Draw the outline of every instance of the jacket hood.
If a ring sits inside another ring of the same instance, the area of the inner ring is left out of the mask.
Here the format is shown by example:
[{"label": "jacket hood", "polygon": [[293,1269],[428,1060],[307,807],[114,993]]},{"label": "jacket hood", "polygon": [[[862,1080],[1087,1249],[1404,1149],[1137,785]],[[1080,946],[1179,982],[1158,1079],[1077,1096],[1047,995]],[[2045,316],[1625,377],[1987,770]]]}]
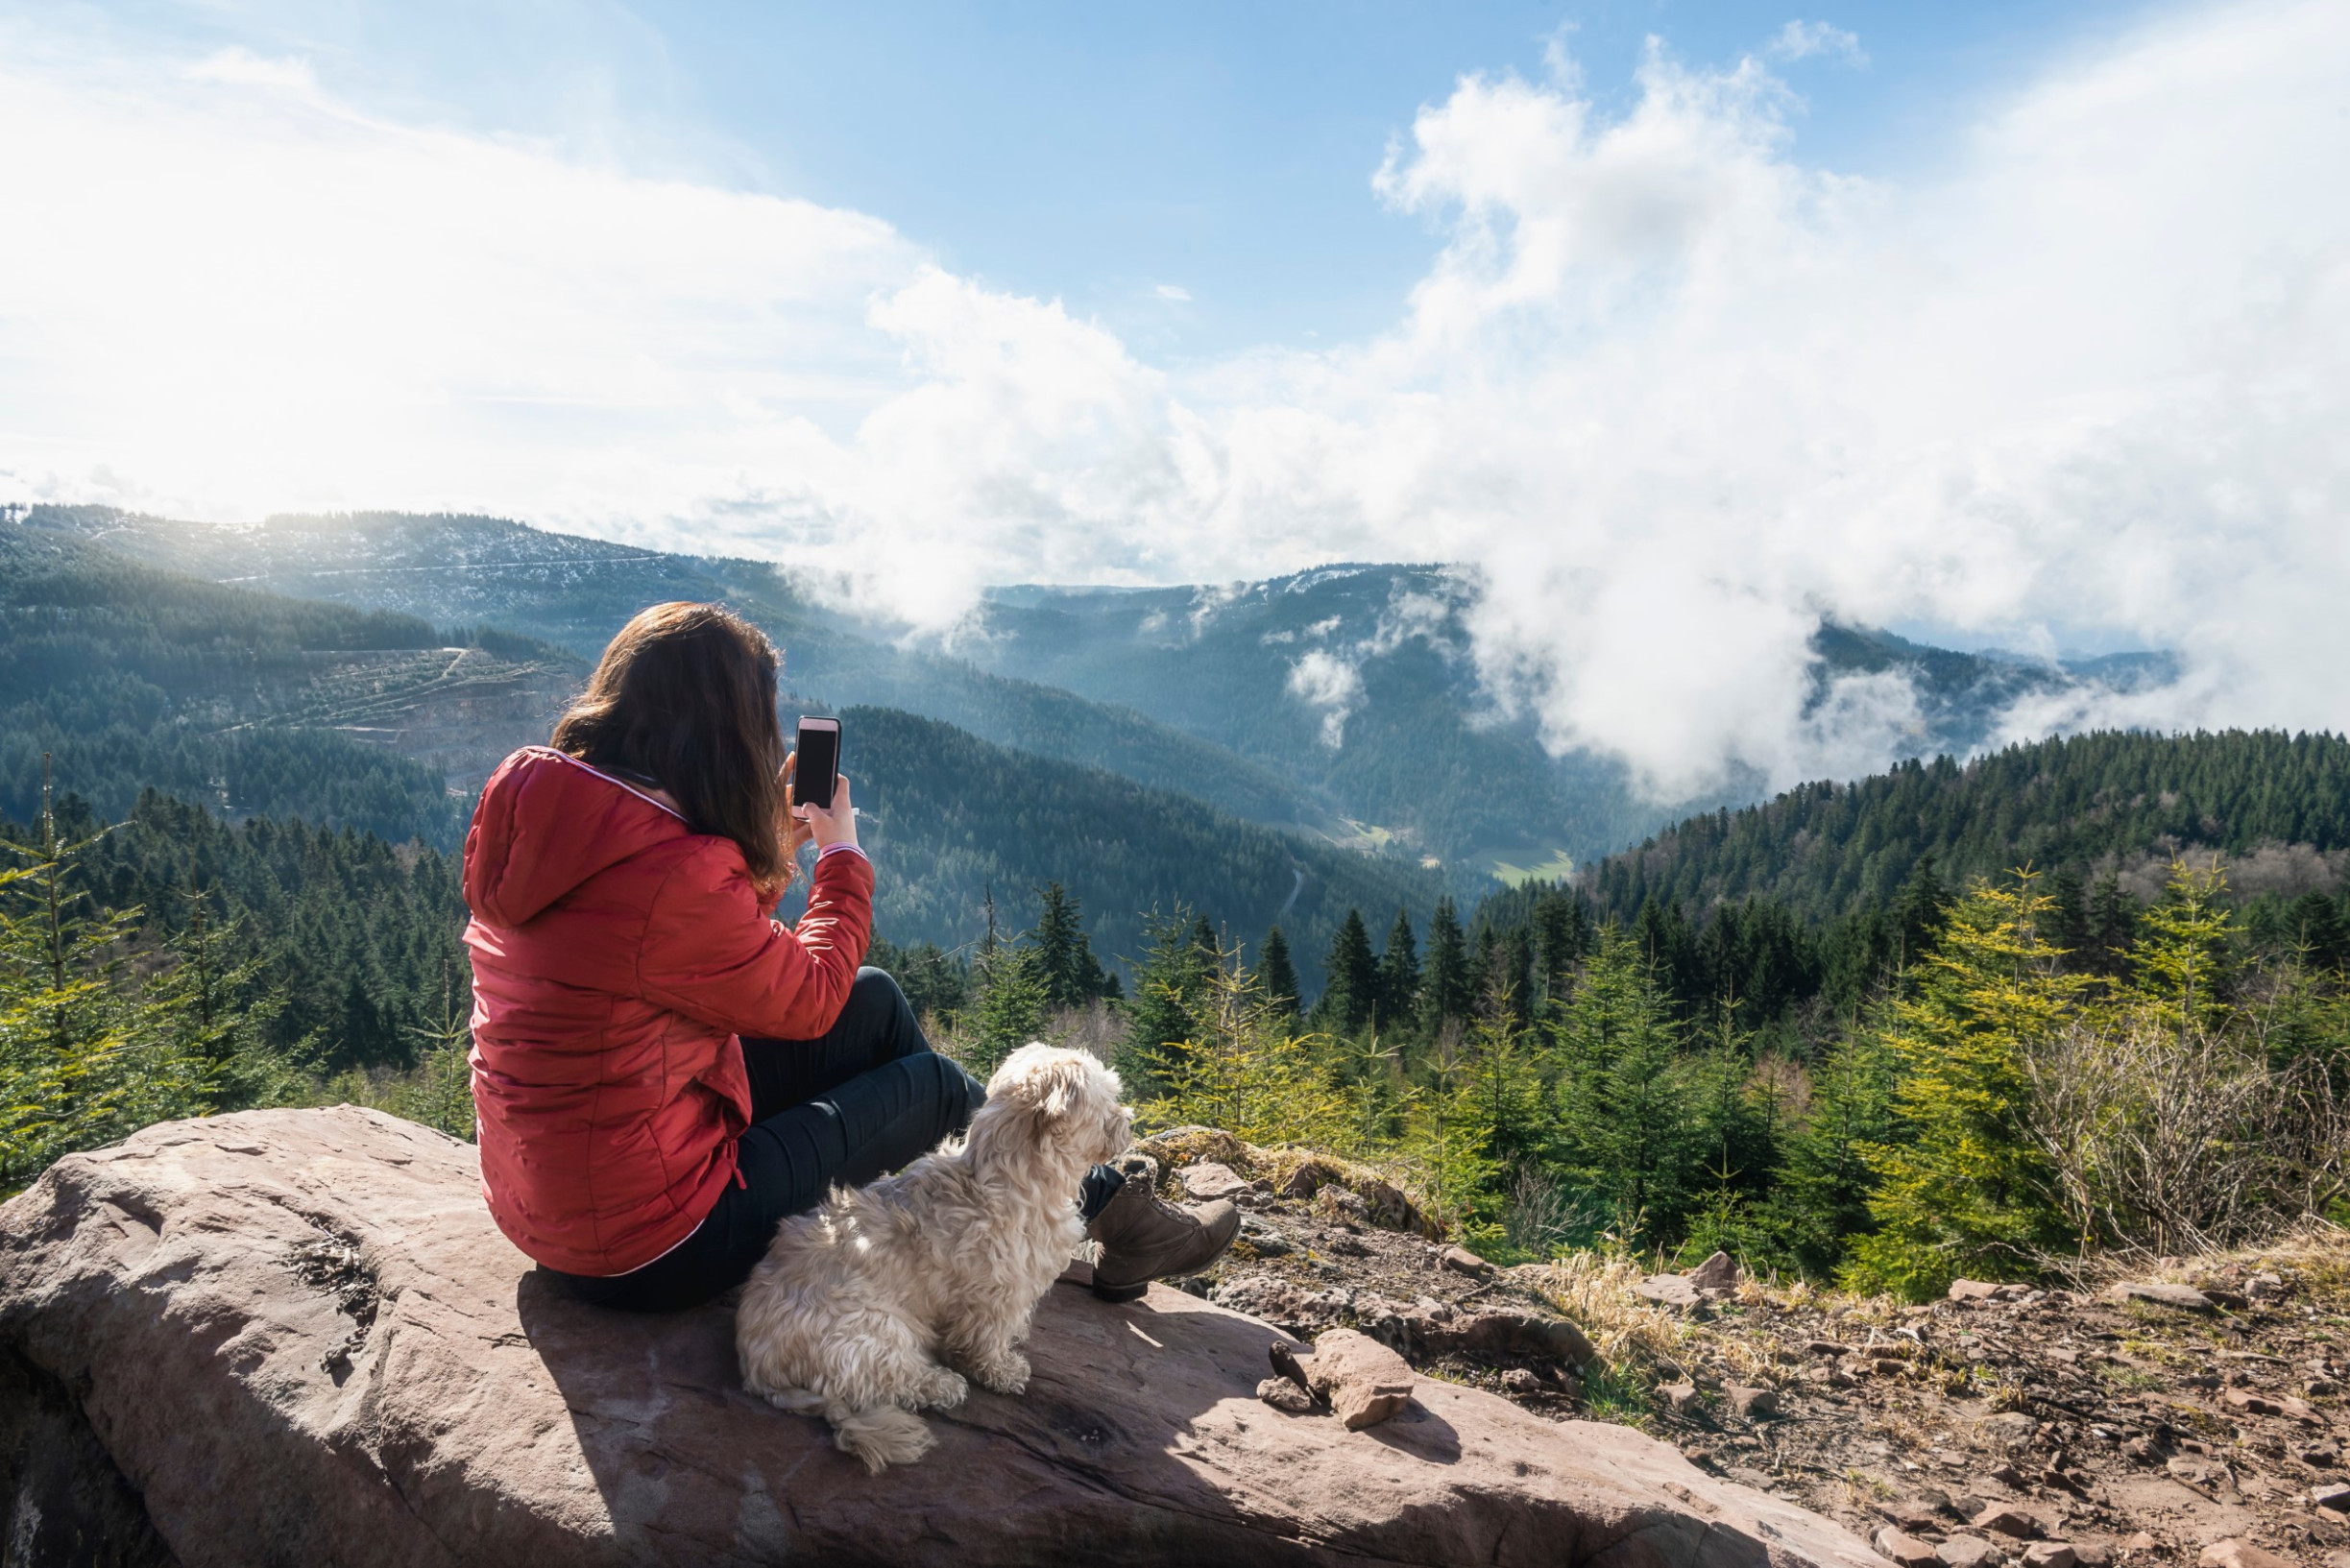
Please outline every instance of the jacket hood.
[{"label": "jacket hood", "polygon": [[527,747],[510,756],[485,784],[465,846],[463,883],[468,905],[477,917],[511,928],[525,923],[596,875],[655,846],[691,833],[682,817],[651,793],[600,772],[565,754],[545,747]]}]

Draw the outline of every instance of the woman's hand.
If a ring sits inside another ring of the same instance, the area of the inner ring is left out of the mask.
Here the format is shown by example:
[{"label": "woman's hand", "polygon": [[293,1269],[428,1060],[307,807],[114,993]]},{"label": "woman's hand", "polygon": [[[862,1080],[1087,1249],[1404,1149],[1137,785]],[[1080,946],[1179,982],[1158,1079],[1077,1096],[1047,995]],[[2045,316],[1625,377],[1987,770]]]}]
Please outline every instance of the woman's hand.
[{"label": "woman's hand", "polygon": [[[820,852],[836,844],[857,845],[857,832],[848,774],[837,774],[830,807],[819,807],[811,802],[790,808],[794,819],[794,847],[807,840],[796,835],[803,833],[812,836]],[[796,762],[795,753],[786,765],[787,775]]]},{"label": "woman's hand", "polygon": [[813,837],[813,827],[799,815],[799,808],[790,805],[790,792],[796,770],[797,753],[788,754],[779,776],[781,798],[786,804],[779,825],[784,840],[787,859],[795,858],[800,849]]}]

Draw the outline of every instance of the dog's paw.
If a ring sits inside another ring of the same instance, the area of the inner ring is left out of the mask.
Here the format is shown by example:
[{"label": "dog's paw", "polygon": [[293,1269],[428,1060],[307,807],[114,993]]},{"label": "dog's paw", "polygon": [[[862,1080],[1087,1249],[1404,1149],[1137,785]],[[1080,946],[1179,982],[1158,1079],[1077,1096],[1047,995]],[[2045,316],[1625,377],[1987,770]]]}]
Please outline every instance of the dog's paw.
[{"label": "dog's paw", "polygon": [[916,1408],[950,1410],[960,1406],[968,1397],[968,1384],[963,1376],[942,1367],[932,1370],[915,1393]]},{"label": "dog's paw", "polygon": [[984,1388],[1000,1394],[1016,1395],[1024,1392],[1030,1375],[1030,1364],[1026,1357],[1015,1351],[1007,1351],[1001,1356],[970,1367],[971,1377]]}]

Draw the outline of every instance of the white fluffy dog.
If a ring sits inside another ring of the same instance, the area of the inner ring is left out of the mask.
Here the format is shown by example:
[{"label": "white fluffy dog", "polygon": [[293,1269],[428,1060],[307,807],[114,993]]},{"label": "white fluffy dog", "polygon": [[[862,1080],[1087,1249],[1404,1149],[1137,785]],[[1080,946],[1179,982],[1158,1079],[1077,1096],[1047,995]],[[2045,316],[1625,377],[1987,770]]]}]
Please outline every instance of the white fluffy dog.
[{"label": "white fluffy dog", "polygon": [[1083,1173],[1126,1148],[1131,1126],[1117,1075],[1086,1052],[1032,1043],[1014,1051],[994,1073],[966,1135],[859,1191],[836,1188],[816,1211],[787,1218],[744,1289],[738,1313],[738,1349],[746,1387],[787,1411],[823,1414],[835,1429],[836,1445],[876,1471],[918,1459],[933,1440],[917,1409],[951,1409],[965,1399],[966,1377],[1001,1394],[1023,1391],[1030,1367],[1016,1346],[1026,1339],[1034,1306],[1069,1262],[1085,1233],[1075,1201]]}]

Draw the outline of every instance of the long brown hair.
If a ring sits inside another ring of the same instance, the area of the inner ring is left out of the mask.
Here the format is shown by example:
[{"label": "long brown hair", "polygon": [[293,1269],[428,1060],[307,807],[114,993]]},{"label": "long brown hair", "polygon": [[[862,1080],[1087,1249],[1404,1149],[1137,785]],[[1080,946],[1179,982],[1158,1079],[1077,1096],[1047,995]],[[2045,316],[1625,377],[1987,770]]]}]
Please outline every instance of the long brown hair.
[{"label": "long brown hair", "polygon": [[776,712],[779,653],[760,630],[724,608],[673,601],[642,610],[612,639],[586,688],[558,720],[550,744],[591,764],[648,779],[670,795],[694,832],[730,837],[741,850],[755,886],[765,896],[781,892],[795,869],[780,830],[788,804],[778,776],[787,753]]}]

